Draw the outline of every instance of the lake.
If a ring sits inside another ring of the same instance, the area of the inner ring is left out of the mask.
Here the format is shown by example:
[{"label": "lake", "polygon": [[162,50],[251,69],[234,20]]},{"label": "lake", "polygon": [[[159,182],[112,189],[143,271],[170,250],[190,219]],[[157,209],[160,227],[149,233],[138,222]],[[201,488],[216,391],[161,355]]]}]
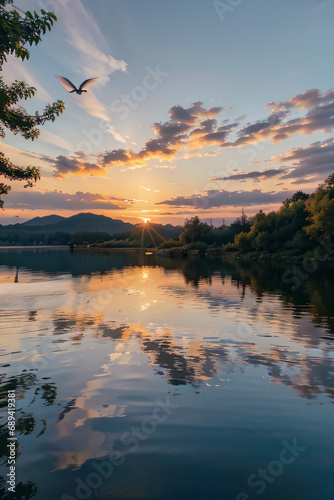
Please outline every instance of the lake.
[{"label": "lake", "polygon": [[[31,248],[27,249],[0,249],[1,387],[1,452],[2,498],[21,500],[141,499],[150,500],[253,500],[259,498],[274,500],[334,500],[334,404],[334,267],[330,264],[296,280],[281,278],[288,273],[293,277],[299,271],[290,264],[227,261],[194,257],[181,260],[164,258],[138,251],[105,251]],[[16,497],[7,492],[8,453],[7,390],[16,391]]]}]

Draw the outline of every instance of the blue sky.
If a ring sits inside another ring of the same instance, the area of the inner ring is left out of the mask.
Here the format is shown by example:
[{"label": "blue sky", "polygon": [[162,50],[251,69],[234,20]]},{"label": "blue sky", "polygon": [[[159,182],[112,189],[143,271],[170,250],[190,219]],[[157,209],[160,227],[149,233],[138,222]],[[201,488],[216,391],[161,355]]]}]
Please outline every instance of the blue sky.
[{"label": "blue sky", "polygon": [[[55,10],[58,21],[39,46],[31,50],[29,62],[9,60],[3,71],[5,80],[23,79],[38,88],[37,96],[26,106],[28,110],[42,109],[46,103],[58,99],[65,100],[66,110],[55,122],[46,124],[38,141],[30,142],[8,133],[3,142],[4,152],[21,165],[34,164],[41,167],[42,179],[32,191],[16,184],[6,199],[3,222],[18,215],[23,219],[55,213],[67,216],[80,211],[92,211],[134,222],[145,216],[153,221],[181,223],[185,217],[197,213],[204,219],[213,218],[216,222],[239,215],[243,203],[248,213],[273,209],[298,187],[310,192],[330,173],[331,137],[332,74],[334,4],[330,2],[296,1],[233,0],[219,2],[188,0],[164,2],[153,0],[95,0],[29,0],[15,0],[20,9]],[[299,119],[299,125],[277,141],[276,132],[257,134],[246,140],[247,126],[268,120],[278,119],[282,128],[290,121]],[[89,77],[101,76],[86,95],[73,97],[61,87],[54,74],[68,77],[76,84]],[[193,122],[182,127],[187,138],[171,136],[171,125],[183,123],[169,116],[169,109],[192,109],[192,103],[204,103],[194,108]],[[206,125],[215,134],[223,127],[232,127],[222,142],[194,133],[206,120],[217,120]],[[149,141],[155,138],[166,140],[165,150],[154,156]],[[235,177],[236,173],[261,172],[278,169],[263,176]],[[304,107],[305,99],[298,96],[319,88],[319,94],[309,93],[310,98]],[[325,106],[327,114],[325,119],[316,116]],[[121,150],[129,151],[123,164]],[[302,118],[309,112],[312,124]],[[313,173],[308,164],[311,160],[315,162]],[[125,96],[130,96],[130,104],[123,103]],[[297,166],[302,174],[292,174]],[[154,78],[157,69],[162,75]],[[263,109],[268,102],[276,103]]]}]

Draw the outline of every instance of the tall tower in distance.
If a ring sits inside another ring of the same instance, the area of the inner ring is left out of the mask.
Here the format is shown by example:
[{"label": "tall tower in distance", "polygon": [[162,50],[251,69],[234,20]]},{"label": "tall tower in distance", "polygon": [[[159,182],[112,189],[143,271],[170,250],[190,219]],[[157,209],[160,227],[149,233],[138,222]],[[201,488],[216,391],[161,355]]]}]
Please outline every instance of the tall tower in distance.
[{"label": "tall tower in distance", "polygon": [[245,214],[244,205],[242,208],[241,223],[244,224],[246,223],[246,218]]}]

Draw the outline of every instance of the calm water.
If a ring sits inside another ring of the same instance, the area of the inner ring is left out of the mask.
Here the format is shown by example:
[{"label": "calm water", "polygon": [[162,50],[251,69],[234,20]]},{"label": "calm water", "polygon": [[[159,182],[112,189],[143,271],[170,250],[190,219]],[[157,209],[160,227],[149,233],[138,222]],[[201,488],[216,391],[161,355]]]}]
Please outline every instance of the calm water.
[{"label": "calm water", "polygon": [[312,273],[292,291],[292,284],[282,284],[282,277],[288,267],[251,263],[226,264],[220,260],[170,260],[132,251],[82,252],[71,253],[67,250],[0,250],[0,311],[1,331],[0,362],[2,391],[1,420],[1,475],[7,475],[7,388],[16,388],[17,459],[16,468],[17,481],[22,483],[17,489],[16,499],[57,500],[91,499],[160,500],[165,499],[218,500],[334,500],[334,303],[334,270],[330,268]]}]

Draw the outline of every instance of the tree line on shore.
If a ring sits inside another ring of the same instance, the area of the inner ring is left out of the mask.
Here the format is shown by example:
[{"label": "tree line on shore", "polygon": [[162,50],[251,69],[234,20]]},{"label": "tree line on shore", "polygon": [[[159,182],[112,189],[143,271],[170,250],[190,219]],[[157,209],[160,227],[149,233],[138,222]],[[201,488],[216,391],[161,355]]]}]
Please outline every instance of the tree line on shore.
[{"label": "tree line on shore", "polygon": [[266,214],[261,210],[253,217],[242,216],[238,218],[229,226],[223,225],[217,228],[200,221],[197,216],[185,221],[184,229],[177,242],[169,241],[159,246],[162,250],[176,246],[189,245],[194,249],[203,251],[208,247],[222,246],[223,251],[228,252],[234,251],[249,252],[284,252],[294,254],[301,254],[311,250],[317,245],[319,238],[330,238],[334,233],[334,174],[332,174],[310,195],[298,190],[291,198],[286,199],[278,210]]}]

